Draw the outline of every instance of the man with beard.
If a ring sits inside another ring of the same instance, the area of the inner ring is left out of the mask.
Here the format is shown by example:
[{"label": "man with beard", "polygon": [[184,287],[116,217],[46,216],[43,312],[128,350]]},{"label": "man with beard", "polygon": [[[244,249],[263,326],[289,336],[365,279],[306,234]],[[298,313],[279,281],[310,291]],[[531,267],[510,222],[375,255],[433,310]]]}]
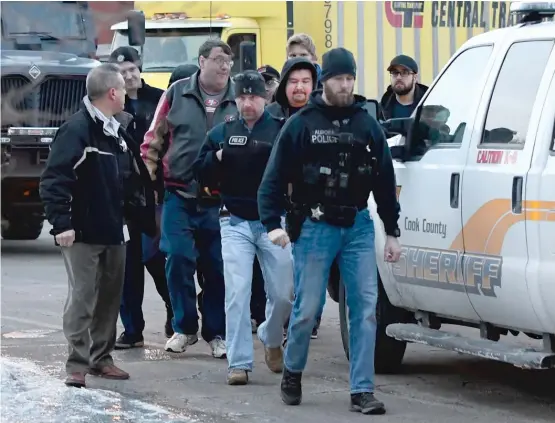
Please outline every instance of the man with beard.
[{"label": "man with beard", "polygon": [[399,55],[392,60],[387,70],[391,76],[391,82],[381,100],[381,106],[385,119],[410,117],[427,90],[428,87],[417,82],[418,78],[418,66],[414,59],[405,55]]},{"label": "man with beard", "polygon": [[[153,254],[143,259],[143,249],[148,243],[148,238],[136,226],[128,225],[130,239],[126,247],[125,279],[120,310],[120,316],[124,330],[118,338],[115,345],[116,349],[126,349],[144,346],[143,332],[145,325],[142,309],[144,294],[144,266],[148,270],[154,281],[156,289],[166,305],[166,323],[163,331],[168,339],[173,333],[171,322],[173,315],[165,274],[165,257],[161,254]],[[110,62],[117,64],[124,79],[126,91],[124,110],[134,118],[126,129],[138,145],[142,143],[144,136],[150,125],[159,100],[164,91],[150,86],[141,78],[141,61],[137,50],[132,47],[126,46],[114,50],[110,56]]]},{"label": "man with beard", "polygon": [[[307,362],[311,331],[326,294],[326,287],[332,262],[337,258],[346,291],[350,317],[350,378],[351,410],[368,414],[384,414],[385,406],[374,397],[374,356],[376,332],[376,305],[378,290],[374,224],[367,207],[369,195],[372,191],[386,232],[385,255],[387,262],[397,262],[401,253],[398,222],[400,209],[397,201],[395,175],[390,151],[383,131],[378,122],[364,109],[366,98],[353,95],[356,74],[356,62],[351,52],[343,48],[335,48],[324,54],[322,72],[323,91],[314,91],[307,105],[287,121],[276,142],[258,192],[259,215],[271,241],[283,247],[294,241],[294,302],[284,355],[284,365],[280,396],[287,405],[299,405],[302,399],[301,378]],[[292,186],[291,207],[287,217],[287,233],[281,226],[283,198],[289,182]]]},{"label": "man with beard", "polygon": [[[162,152],[167,151],[163,158],[166,170],[160,248],[167,255],[166,274],[174,316],[172,323],[175,334],[166,342],[165,351],[177,353],[185,352],[188,347],[198,342],[198,321],[196,288],[194,276],[199,258],[204,280],[202,300],[202,337],[208,343],[214,358],[225,358],[225,293],[219,217],[221,199],[206,192],[194,178],[193,165],[207,132],[216,124],[233,119],[237,112],[233,84],[230,78],[230,72],[233,65],[231,47],[221,40],[210,38],[200,46],[198,56],[200,70],[189,78],[179,80],[169,87],[160,100],[153,121],[141,147],[143,156],[152,178],[156,179],[158,163]],[[164,120],[167,124],[170,136],[162,136],[162,132],[157,130]]]}]

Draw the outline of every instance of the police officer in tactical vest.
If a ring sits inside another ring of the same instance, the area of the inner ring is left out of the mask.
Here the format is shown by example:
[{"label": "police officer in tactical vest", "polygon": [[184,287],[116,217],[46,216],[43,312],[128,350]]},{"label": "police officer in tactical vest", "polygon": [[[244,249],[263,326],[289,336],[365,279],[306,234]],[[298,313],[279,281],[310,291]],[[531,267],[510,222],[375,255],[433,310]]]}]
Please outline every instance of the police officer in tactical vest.
[{"label": "police officer in tactical vest", "polygon": [[[350,376],[351,410],[369,414],[384,414],[386,408],[374,395],[374,352],[376,332],[376,306],[378,287],[374,236],[374,224],[367,207],[368,195],[373,192],[379,215],[384,224],[386,235],[385,258],[394,263],[400,256],[398,217],[400,209],[397,200],[393,163],[384,133],[378,122],[365,111],[366,98],[353,94],[357,65],[351,52],[337,47],[324,54],[322,74],[323,90],[312,94],[308,105],[288,120],[281,132],[269,160],[258,194],[259,214],[272,242],[285,247],[290,241],[294,243],[294,302],[288,331],[280,398],[288,405],[299,405],[302,397],[301,379],[307,360],[311,333],[319,308],[324,301],[331,262],[337,257],[347,296],[350,322]],[[280,227],[284,191],[288,183],[292,183],[291,206],[287,218],[287,232]]]},{"label": "police officer in tactical vest", "polygon": [[[275,140],[282,126],[282,119],[274,117],[264,110],[265,102],[265,81],[257,71],[246,71],[234,77],[236,101],[239,112],[239,119],[219,124],[209,132],[195,164],[198,180],[210,190],[219,191],[229,216],[221,219],[222,254],[224,265],[227,357],[229,365],[227,381],[229,385],[245,385],[248,381],[248,373],[253,369],[253,348],[250,315],[250,303],[254,256],[258,257],[264,275],[268,300],[266,304],[266,319],[258,328],[257,332],[265,350],[265,360],[269,369],[276,373],[282,372],[283,362],[282,344],[283,325],[291,313],[293,285],[293,265],[290,245],[280,246],[271,241],[259,218],[257,199],[257,191]],[[278,215],[278,227],[285,227],[281,216],[285,214],[283,200]]]}]

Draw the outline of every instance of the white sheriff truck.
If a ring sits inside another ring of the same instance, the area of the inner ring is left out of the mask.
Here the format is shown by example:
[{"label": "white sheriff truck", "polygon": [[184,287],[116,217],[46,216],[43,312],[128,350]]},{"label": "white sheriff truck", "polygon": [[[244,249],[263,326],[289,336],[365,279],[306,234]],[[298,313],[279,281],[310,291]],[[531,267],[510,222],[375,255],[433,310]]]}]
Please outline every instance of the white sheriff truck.
[{"label": "white sheriff truck", "polygon": [[[555,2],[514,2],[511,10],[520,15],[520,23],[515,26],[478,35],[465,43],[450,60],[433,83],[410,119],[392,119],[385,123],[387,131],[399,133],[397,145],[391,144],[395,165],[401,212],[400,220],[402,253],[399,263],[389,264],[384,261],[385,233],[378,223],[376,233],[376,245],[380,286],[377,313],[378,326],[375,365],[378,372],[392,372],[399,368],[409,341],[509,363],[522,368],[544,369],[555,367],[555,21]],[[344,289],[340,287],[338,294],[343,342],[348,357],[348,315]],[[478,328],[480,337],[466,337],[440,327],[446,324]],[[521,332],[538,344],[533,348],[504,339],[501,335],[516,336]],[[380,222],[372,196],[368,202],[375,222]]]}]

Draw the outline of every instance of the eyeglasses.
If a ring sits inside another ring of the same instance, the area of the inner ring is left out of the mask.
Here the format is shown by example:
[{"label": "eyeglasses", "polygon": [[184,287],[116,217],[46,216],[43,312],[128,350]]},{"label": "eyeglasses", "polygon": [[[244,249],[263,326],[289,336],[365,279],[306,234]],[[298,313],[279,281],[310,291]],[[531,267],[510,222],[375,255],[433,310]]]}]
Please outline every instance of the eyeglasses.
[{"label": "eyeglasses", "polygon": [[390,74],[393,77],[397,77],[401,76],[402,77],[406,77],[410,75],[414,74],[414,73],[408,70],[404,70],[400,71],[391,71]]},{"label": "eyeglasses", "polygon": [[210,57],[206,58],[209,59],[213,61],[221,67],[225,64],[231,68],[231,66],[232,68],[234,63],[233,60],[227,59],[221,56],[216,56],[218,57]]},{"label": "eyeglasses", "polygon": [[276,79],[272,79],[265,81],[265,83],[266,87],[270,88],[274,86],[275,84],[279,84],[279,81]]}]

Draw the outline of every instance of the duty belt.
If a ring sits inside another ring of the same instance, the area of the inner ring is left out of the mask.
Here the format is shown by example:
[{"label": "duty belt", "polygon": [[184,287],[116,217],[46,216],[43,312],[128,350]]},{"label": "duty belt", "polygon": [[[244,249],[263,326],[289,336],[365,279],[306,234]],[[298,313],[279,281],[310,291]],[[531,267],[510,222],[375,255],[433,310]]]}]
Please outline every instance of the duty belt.
[{"label": "duty belt", "polygon": [[326,205],[319,203],[307,207],[308,218],[314,222],[324,222],[334,226],[345,227],[352,227],[355,221],[357,213],[365,207],[346,206]]}]

